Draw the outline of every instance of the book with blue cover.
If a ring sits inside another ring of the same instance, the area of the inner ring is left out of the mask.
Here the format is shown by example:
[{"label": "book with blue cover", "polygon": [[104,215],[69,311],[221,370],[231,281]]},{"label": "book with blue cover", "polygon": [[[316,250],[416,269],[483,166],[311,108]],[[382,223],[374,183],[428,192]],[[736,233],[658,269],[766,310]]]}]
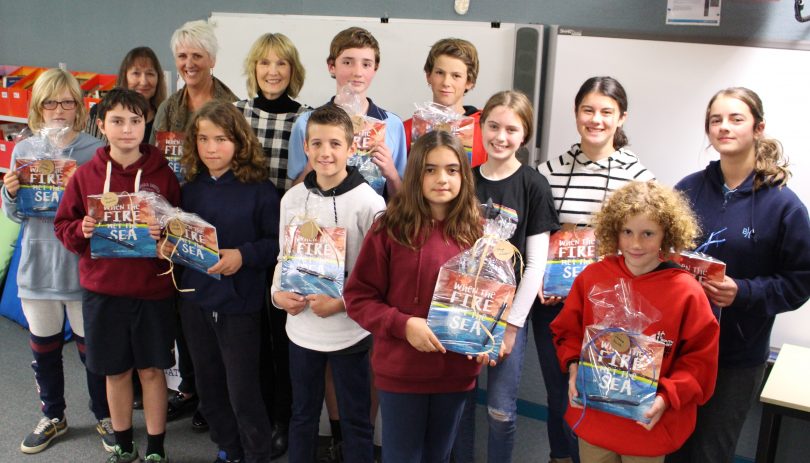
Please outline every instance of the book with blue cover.
[{"label": "book with blue cover", "polygon": [[66,185],[77,166],[76,160],[67,158],[40,159],[16,158],[14,169],[17,173],[21,185],[17,195],[17,213],[25,217],[54,217]]},{"label": "book with blue cover", "polygon": [[591,325],[586,328],[583,344],[583,350],[577,371],[576,385],[579,396],[573,401],[588,408],[592,408],[636,421],[650,422],[643,414],[653,405],[656,396],[665,345],[649,336],[620,329]]},{"label": "book with blue cover", "polygon": [[181,186],[186,182],[185,175],[185,170],[180,162],[183,152],[183,146],[185,134],[181,132],[159,131],[155,133],[155,144],[160,152],[164,155],[168,162],[170,167],[175,174]]},{"label": "book with blue cover", "polygon": [[172,246],[160,247],[164,257],[169,257],[174,263],[185,266],[216,279],[221,279],[221,274],[210,274],[206,271],[220,261],[216,228],[195,214],[180,212],[168,219],[166,226],[166,239]]},{"label": "book with blue cover", "polygon": [[427,319],[428,325],[445,348],[450,351],[470,355],[487,354],[493,359],[498,357],[506,326],[506,322],[515,292],[515,285],[481,277],[474,274],[462,273],[443,266],[440,271],[436,284]]},{"label": "book with blue cover", "polygon": [[596,242],[593,227],[578,227],[568,224],[564,224],[562,229],[552,234],[549,240],[549,247],[543,281],[543,297],[566,297],[569,293],[575,279],[586,266],[597,261],[596,248]]},{"label": "book with blue cover", "polygon": [[341,298],[345,277],[345,261],[346,229],[342,227],[320,227],[314,221],[310,220],[299,224],[286,226],[283,253],[281,261],[281,290],[305,295],[323,294],[333,298]]},{"label": "book with blue cover", "polygon": [[156,258],[156,241],[150,236],[148,222],[154,219],[154,212],[150,206],[146,195],[125,192],[119,193],[109,192],[104,194],[88,195],[86,207],[88,215],[96,219],[96,227],[90,240],[91,258]]}]

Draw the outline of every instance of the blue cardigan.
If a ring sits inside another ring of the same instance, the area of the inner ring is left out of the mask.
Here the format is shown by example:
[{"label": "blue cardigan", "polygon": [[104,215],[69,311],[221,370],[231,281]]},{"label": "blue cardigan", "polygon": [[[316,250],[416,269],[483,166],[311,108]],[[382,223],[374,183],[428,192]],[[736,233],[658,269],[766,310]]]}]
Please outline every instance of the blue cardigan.
[{"label": "blue cardigan", "polygon": [[806,208],[793,191],[786,187],[764,186],[755,191],[753,173],[735,190],[725,193],[723,177],[719,161],[713,161],[702,171],[689,175],[678,183],[675,188],[684,192],[690,200],[700,222],[704,240],[713,232],[728,228],[718,237],[726,241],[716,246],[712,246],[705,252],[727,263],[726,273],[737,283],[738,291],[732,304],[721,311],[720,367],[741,368],[757,366],[765,362],[768,356],[770,335],[776,314],[797,309],[810,297],[810,219]]},{"label": "blue cardigan", "polygon": [[197,214],[216,227],[219,249],[238,249],[241,253],[244,265],[232,276],[222,276],[222,280],[216,280],[199,272],[184,268],[180,288],[195,288],[194,292],[181,293],[182,297],[195,303],[208,310],[224,313],[243,313],[256,312],[262,308],[267,284],[267,269],[275,266],[278,254],[279,198],[275,188],[269,180],[258,183],[243,183],[237,180],[230,170],[217,179],[212,178],[205,170],[192,181],[185,184],[181,189],[183,210]]}]

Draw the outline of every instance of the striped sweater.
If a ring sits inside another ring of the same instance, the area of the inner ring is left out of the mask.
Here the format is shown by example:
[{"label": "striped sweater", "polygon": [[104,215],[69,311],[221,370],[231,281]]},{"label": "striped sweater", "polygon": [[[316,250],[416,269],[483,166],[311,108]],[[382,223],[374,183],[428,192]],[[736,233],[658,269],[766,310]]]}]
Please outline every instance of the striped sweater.
[{"label": "striped sweater", "polygon": [[607,195],[632,181],[644,181],[655,180],[653,173],[646,169],[635,154],[625,148],[620,148],[608,157],[596,162],[590,160],[581,150],[579,144],[575,144],[564,154],[539,165],[538,170],[548,181],[551,187],[560,223],[590,224],[591,216],[598,212]]}]

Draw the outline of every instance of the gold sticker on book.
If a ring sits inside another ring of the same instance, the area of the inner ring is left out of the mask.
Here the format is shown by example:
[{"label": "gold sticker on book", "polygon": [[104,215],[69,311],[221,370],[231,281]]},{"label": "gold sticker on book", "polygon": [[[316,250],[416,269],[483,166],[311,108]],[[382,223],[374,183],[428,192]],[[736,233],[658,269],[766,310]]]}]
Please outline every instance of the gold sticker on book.
[{"label": "gold sticker on book", "polygon": [[615,351],[619,353],[623,353],[627,352],[630,348],[630,340],[627,334],[622,332],[615,333],[611,333],[610,342]]},{"label": "gold sticker on book", "polygon": [[315,240],[319,233],[319,229],[317,225],[316,225],[314,221],[308,221],[299,226],[299,232],[302,237],[308,240]]},{"label": "gold sticker on book", "polygon": [[182,236],[185,230],[185,226],[179,219],[173,219],[168,222],[167,226],[170,234],[177,236]]},{"label": "gold sticker on book", "polygon": [[494,247],[493,251],[493,255],[498,259],[504,261],[510,261],[514,256],[514,249],[512,245],[507,241],[499,241]]},{"label": "gold sticker on book", "polygon": [[103,206],[108,208],[114,206],[118,204],[118,195],[113,192],[108,192],[101,195],[100,201]]},{"label": "gold sticker on book", "polygon": [[41,160],[38,164],[38,169],[40,173],[44,175],[48,175],[54,172],[55,168],[53,161],[49,160]]}]

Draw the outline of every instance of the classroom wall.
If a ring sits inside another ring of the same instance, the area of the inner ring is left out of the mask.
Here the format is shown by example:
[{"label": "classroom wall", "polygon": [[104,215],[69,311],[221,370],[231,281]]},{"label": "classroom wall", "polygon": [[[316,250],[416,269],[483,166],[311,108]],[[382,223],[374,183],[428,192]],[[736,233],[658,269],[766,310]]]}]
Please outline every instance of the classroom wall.
[{"label": "classroom wall", "polygon": [[704,38],[708,41],[722,39],[780,41],[810,40],[810,26],[796,22],[793,16],[793,0],[723,0],[721,27],[674,27],[664,25],[667,0],[472,0],[468,15],[460,16],[454,12],[452,0],[348,0],[340,1],[294,0],[185,0],[125,2],[104,0],[28,0],[24,1],[0,0],[0,63],[52,67],[61,62],[67,63],[70,69],[115,73],[123,55],[133,46],[146,45],[155,49],[164,67],[174,72],[169,44],[171,33],[186,20],[206,19],[212,11],[283,14],[388,17],[554,24],[676,37]]}]

